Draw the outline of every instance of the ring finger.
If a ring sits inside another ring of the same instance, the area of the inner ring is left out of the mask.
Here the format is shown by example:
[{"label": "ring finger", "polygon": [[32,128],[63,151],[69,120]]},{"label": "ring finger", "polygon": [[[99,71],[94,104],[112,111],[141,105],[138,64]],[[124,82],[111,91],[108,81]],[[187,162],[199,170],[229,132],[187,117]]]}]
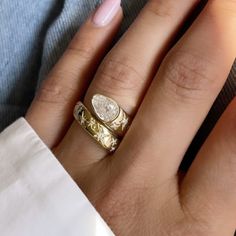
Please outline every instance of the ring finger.
[{"label": "ring finger", "polygon": [[[88,90],[84,100],[85,105],[92,111],[91,106],[91,99],[94,94],[102,94],[115,100],[130,116],[134,115],[154,75],[163,56],[170,46],[173,37],[181,26],[186,17],[192,9],[196,6],[199,1],[195,0],[187,0],[177,1],[169,0],[163,1],[150,0],[132,26],[119,42],[107,56],[99,68],[97,73]],[[57,149],[70,150],[71,158],[66,155],[57,154],[65,166],[73,164],[77,170],[84,161],[91,164],[105,157],[107,152],[103,149],[86,134],[76,122],[74,122],[66,136]],[[73,155],[78,152],[80,156]],[[63,160],[63,156],[66,156],[66,160]]]}]

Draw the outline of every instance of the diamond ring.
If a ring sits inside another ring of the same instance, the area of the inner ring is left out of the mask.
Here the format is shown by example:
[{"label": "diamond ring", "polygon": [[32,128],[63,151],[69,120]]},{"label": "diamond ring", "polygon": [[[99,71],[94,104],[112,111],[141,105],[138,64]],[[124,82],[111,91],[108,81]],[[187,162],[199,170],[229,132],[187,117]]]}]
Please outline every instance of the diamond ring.
[{"label": "diamond ring", "polygon": [[124,136],[129,126],[130,121],[129,117],[123,109],[119,107],[119,105],[112,99],[103,95],[99,94],[95,94],[92,98],[92,100],[91,101],[94,113],[99,120],[109,129],[116,135],[120,137]]}]

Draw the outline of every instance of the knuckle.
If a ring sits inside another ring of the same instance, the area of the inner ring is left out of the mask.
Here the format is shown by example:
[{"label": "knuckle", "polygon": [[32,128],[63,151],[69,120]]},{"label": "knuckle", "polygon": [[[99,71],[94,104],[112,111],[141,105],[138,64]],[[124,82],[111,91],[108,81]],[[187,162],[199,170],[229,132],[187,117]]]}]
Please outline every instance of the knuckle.
[{"label": "knuckle", "polygon": [[173,6],[173,1],[171,0],[165,1],[167,0],[158,0],[160,1],[152,0],[154,1],[150,1],[146,6],[146,10],[150,13],[158,17],[171,17],[175,8]]},{"label": "knuckle", "polygon": [[178,51],[174,56],[168,55],[164,63],[161,68],[163,75],[164,89],[173,96],[174,99],[189,100],[195,100],[204,99],[209,93],[209,91],[214,91],[219,89],[219,84],[209,74],[207,68],[210,62],[208,62],[204,59],[197,55],[187,52],[183,52]]},{"label": "knuckle", "polygon": [[60,79],[53,77],[51,77],[42,82],[42,83],[35,97],[35,100],[38,102],[44,103],[59,104],[63,104],[69,101],[70,98],[73,93],[74,89],[64,85],[61,83],[57,81]]},{"label": "knuckle", "polygon": [[127,95],[130,94],[130,91],[134,91],[139,90],[143,83],[143,79],[141,75],[132,64],[134,64],[127,59],[119,60],[111,59],[109,59],[104,62],[99,69],[96,86],[97,86],[99,90],[105,92],[109,94],[120,95],[121,93],[125,95],[127,91]]},{"label": "knuckle", "polygon": [[218,16],[223,14],[224,15],[228,17],[231,16],[236,17],[236,0],[228,0],[224,1],[220,0],[210,0],[208,6],[206,9],[208,14],[214,17],[218,17]]},{"label": "knuckle", "polygon": [[71,54],[70,55],[70,56],[74,56],[80,59],[80,60],[82,59],[86,60],[86,61],[91,59],[94,55],[94,53],[96,50],[96,48],[92,45],[94,45],[91,41],[91,40],[77,36],[69,45],[67,49],[67,53]]}]

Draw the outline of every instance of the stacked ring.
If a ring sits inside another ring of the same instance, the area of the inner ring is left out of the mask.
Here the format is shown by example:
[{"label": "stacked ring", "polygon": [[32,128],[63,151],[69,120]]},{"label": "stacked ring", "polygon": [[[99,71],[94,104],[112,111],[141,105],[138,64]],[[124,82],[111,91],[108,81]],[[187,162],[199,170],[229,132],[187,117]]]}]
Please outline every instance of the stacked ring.
[{"label": "stacked ring", "polygon": [[95,114],[96,118],[89,111],[81,101],[77,103],[74,109],[74,116],[83,129],[87,131],[89,135],[93,137],[101,146],[110,152],[114,152],[118,147],[120,140],[125,134],[129,126],[130,120],[128,116],[122,108],[120,108],[118,104],[112,99],[100,94],[95,94],[91,101],[94,114]]},{"label": "stacked ring", "polygon": [[119,140],[116,136],[112,134],[112,132],[97,120],[96,120],[88,110],[83,104],[82,102],[78,102],[75,107],[74,112],[74,116],[75,118],[82,127],[90,135],[104,148],[110,152],[112,152],[116,150],[119,144]]}]

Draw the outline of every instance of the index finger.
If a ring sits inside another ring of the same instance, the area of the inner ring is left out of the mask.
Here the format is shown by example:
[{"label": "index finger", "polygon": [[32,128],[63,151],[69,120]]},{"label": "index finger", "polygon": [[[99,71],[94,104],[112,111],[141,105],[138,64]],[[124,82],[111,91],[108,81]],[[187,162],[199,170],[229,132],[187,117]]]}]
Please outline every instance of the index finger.
[{"label": "index finger", "polygon": [[55,146],[60,140],[66,132],[73,119],[73,108],[77,101],[82,97],[94,74],[100,61],[106,52],[113,39],[118,29],[122,19],[122,11],[120,5],[120,0],[116,0],[119,8],[117,13],[108,25],[103,25],[100,27],[93,22],[93,15],[91,15],[75,36],[62,57],[50,73],[41,86],[29,110],[26,115],[26,118],[31,125],[36,131],[43,141],[50,147]]}]

